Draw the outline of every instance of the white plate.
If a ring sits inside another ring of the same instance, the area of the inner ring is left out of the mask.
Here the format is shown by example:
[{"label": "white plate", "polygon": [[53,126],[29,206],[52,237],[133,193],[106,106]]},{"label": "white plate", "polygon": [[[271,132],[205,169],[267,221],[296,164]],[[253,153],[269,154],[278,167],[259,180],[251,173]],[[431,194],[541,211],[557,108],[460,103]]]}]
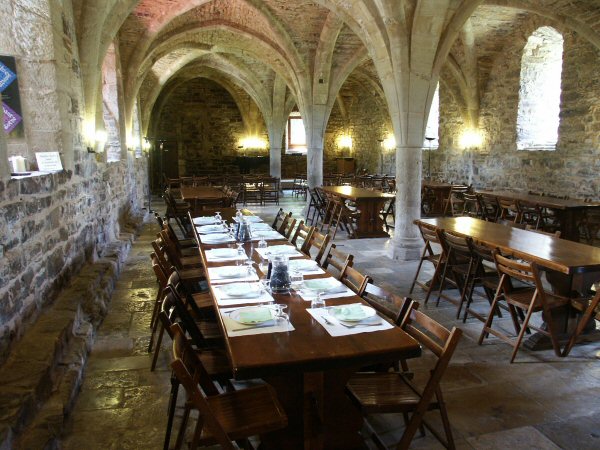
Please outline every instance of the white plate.
[{"label": "white plate", "polygon": [[234,266],[225,266],[223,267],[218,267],[214,268],[214,271],[218,277],[223,278],[242,278],[247,276],[248,274],[246,267]]},{"label": "white plate", "polygon": [[237,322],[242,324],[249,325],[259,324],[270,321],[274,318],[274,311],[270,308],[258,306],[250,306],[241,308],[235,310],[230,313],[230,317]]},{"label": "white plate", "polygon": [[335,289],[344,287],[343,285],[333,278],[320,278],[316,279],[306,280],[303,283],[303,287],[308,290],[330,292]]},{"label": "white plate", "polygon": [[357,304],[353,305],[344,305],[336,306],[329,308],[329,314],[337,319],[342,321],[353,322],[358,322],[374,316],[377,312],[372,308],[368,306]]},{"label": "white plate", "polygon": [[272,227],[268,224],[263,222],[260,222],[256,223],[252,223],[251,225],[251,229],[253,232],[256,231],[265,231],[269,230],[275,232]]},{"label": "white plate", "polygon": [[197,231],[201,234],[218,233],[222,233],[227,230],[221,225],[206,225],[202,226],[196,227]]},{"label": "white plate", "polygon": [[308,271],[316,270],[318,265],[316,261],[308,259],[297,259],[289,261],[289,266],[290,270],[296,270],[301,272]]},{"label": "white plate", "polygon": [[[244,219],[247,223],[251,223],[262,222],[262,219],[258,216],[243,216],[243,221]],[[233,218],[236,222],[238,221],[238,217]]]},{"label": "white plate", "polygon": [[218,288],[228,297],[239,298],[258,298],[261,294],[260,286],[256,283],[233,283],[224,286]]},{"label": "white plate", "polygon": [[214,217],[210,216],[204,216],[202,217],[197,217],[193,219],[194,224],[199,226],[206,225],[214,224],[216,223],[216,219]]},{"label": "white plate", "polygon": [[222,233],[216,233],[212,234],[206,235],[201,236],[201,241],[206,243],[213,242],[225,242],[231,239],[230,235]]},{"label": "white plate", "polygon": [[273,230],[262,230],[258,231],[254,230],[252,232],[253,237],[277,238],[285,239],[284,238],[284,237],[277,232]]},{"label": "white plate", "polygon": [[276,246],[271,246],[267,247],[267,251],[272,255],[293,255],[297,253],[297,249],[293,246],[287,245],[274,245]]},{"label": "white plate", "polygon": [[228,248],[218,248],[220,249],[215,249],[207,251],[206,253],[211,256],[218,258],[235,258],[239,255],[236,249]]}]

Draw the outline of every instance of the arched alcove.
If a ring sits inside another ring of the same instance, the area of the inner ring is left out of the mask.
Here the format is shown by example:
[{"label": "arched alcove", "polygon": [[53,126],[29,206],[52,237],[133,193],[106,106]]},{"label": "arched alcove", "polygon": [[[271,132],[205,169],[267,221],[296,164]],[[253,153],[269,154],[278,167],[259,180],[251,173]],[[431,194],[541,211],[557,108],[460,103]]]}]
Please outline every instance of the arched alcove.
[{"label": "arched alcove", "polygon": [[563,51],[563,36],[553,28],[544,26],[533,32],[524,48],[521,63],[521,69],[517,126],[517,149],[522,150],[554,150],[558,139]]}]

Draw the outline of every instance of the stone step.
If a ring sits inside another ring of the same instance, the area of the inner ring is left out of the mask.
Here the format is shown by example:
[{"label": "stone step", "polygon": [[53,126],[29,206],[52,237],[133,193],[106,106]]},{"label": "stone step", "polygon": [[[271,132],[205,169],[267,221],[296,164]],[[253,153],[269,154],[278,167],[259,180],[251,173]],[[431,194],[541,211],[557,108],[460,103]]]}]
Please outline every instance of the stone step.
[{"label": "stone step", "polygon": [[102,257],[93,263],[87,265],[73,278],[72,283],[61,292],[56,299],[27,330],[24,336],[16,345],[0,371],[0,450],[16,448],[56,448],[63,429],[63,422],[70,412],[80,388],[84,370],[96,330],[106,315],[111,296],[123,264],[130,250],[135,234],[123,233],[116,242],[109,244],[104,250]]}]

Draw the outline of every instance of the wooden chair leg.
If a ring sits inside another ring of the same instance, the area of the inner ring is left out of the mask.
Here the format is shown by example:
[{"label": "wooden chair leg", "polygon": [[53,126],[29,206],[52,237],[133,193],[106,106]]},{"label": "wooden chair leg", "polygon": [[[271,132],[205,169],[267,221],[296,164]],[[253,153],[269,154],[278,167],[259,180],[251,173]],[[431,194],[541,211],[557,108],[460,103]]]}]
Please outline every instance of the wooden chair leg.
[{"label": "wooden chair leg", "polygon": [[154,352],[153,358],[151,366],[151,371],[154,371],[155,369],[162,342],[162,340],[164,333],[164,328],[161,322],[160,329],[155,347]]},{"label": "wooden chair leg", "polygon": [[567,356],[576,342],[578,337],[585,328],[587,324],[592,317],[599,303],[600,299],[600,291],[591,299],[591,303],[586,310],[584,314],[579,321],[575,330],[571,336],[567,344],[562,353],[563,357]]},{"label": "wooden chair leg", "polygon": [[169,399],[168,412],[168,418],[163,449],[164,450],[169,450],[170,446],[170,441],[172,429],[176,408],[177,398],[179,386],[179,382],[175,376],[171,376],[171,390]]},{"label": "wooden chair leg", "polygon": [[523,323],[520,331],[514,344],[513,351],[511,355],[510,363],[513,363],[524,335],[528,324],[530,319],[533,312],[533,305],[532,307],[533,301],[528,309],[526,314],[524,323]]},{"label": "wooden chair leg", "polygon": [[497,306],[499,297],[501,292],[501,282],[498,287],[497,291],[494,297],[488,317],[484,325],[478,340],[478,345],[482,344],[484,338],[486,338],[489,334],[487,330],[491,328],[492,322],[493,324],[494,311]]}]

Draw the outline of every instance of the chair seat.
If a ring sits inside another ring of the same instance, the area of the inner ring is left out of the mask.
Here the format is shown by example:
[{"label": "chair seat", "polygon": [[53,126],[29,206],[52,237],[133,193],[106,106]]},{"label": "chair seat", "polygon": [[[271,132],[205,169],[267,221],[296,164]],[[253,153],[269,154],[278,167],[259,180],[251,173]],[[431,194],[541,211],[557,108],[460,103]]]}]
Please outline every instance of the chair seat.
[{"label": "chair seat", "polygon": [[195,255],[193,256],[184,256],[180,257],[180,260],[183,267],[186,268],[194,267],[198,267],[202,266],[202,261],[199,255]]},{"label": "chair seat", "polygon": [[[359,404],[361,409],[367,414],[378,413],[388,413],[409,412],[414,410],[420,399],[403,375],[396,372],[389,373],[359,373],[352,376],[347,385],[347,389],[353,399]],[[430,404],[428,409],[438,409],[438,404],[433,400]]]},{"label": "chair seat", "polygon": [[204,366],[211,378],[225,378],[227,379],[232,378],[232,368],[226,353],[217,349],[211,349],[207,350],[204,350],[197,354],[198,357]]},{"label": "chair seat", "polygon": [[196,259],[199,255],[199,249],[196,247],[188,246],[190,247],[182,247],[180,250],[183,257],[196,257]]},{"label": "chair seat", "polygon": [[181,279],[187,282],[192,281],[198,281],[205,280],[205,272],[203,268],[197,267],[199,268],[186,268],[180,271]]},{"label": "chair seat", "polygon": [[193,292],[192,297],[195,303],[198,308],[203,309],[209,308],[212,309],[214,304],[213,299],[210,293],[206,292],[201,292],[203,293],[194,293]]},{"label": "chair seat", "polygon": [[[530,304],[532,296],[535,292],[535,288],[524,288],[511,292],[510,295],[505,295],[507,302],[516,306],[522,309],[527,309]],[[569,303],[570,299],[563,297],[557,296],[547,292],[545,293],[547,304],[550,309]],[[542,306],[538,296],[533,307],[533,311],[537,312],[542,310]]]},{"label": "chair seat", "polygon": [[[258,435],[287,426],[287,418],[271,386],[267,385],[262,385],[241,390],[207,397],[207,401],[215,417],[230,439],[235,440],[241,439],[254,435]],[[214,445],[216,441],[210,431],[205,426],[199,441],[199,445]]]}]

